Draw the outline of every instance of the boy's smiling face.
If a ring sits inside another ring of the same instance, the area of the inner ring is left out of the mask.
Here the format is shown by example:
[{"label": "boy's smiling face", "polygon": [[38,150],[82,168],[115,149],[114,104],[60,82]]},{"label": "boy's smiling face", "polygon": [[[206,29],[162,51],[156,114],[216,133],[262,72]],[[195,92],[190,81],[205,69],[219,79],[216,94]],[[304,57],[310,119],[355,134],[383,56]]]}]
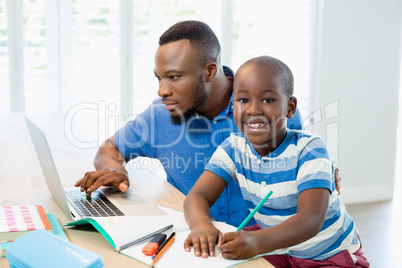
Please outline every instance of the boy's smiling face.
[{"label": "boy's smiling face", "polygon": [[234,119],[236,124],[260,155],[264,156],[270,153],[278,147],[286,136],[286,118],[291,118],[295,112],[297,103],[296,99],[287,95],[283,87],[282,89],[280,75],[276,70],[272,70],[265,66],[253,64],[241,67],[234,78]]}]

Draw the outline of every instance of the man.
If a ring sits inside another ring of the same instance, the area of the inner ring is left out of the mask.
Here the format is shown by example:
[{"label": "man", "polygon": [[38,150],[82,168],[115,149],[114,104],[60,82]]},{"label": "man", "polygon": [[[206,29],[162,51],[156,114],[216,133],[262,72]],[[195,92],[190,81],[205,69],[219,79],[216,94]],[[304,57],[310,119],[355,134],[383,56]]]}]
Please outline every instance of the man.
[{"label": "man", "polygon": [[[239,131],[233,122],[232,105],[232,87],[234,74],[229,68],[222,66],[220,62],[221,50],[218,39],[210,27],[202,22],[194,21],[185,21],[176,24],[169,28],[159,39],[159,46],[156,52],[154,73],[159,82],[158,96],[162,97],[156,100],[140,115],[121,129],[112,137],[104,142],[99,149],[95,158],[95,165],[96,171],[87,172],[84,177],[75,184],[89,195],[96,189],[103,185],[111,185],[125,193],[129,186],[128,174],[124,167],[126,162],[139,156],[155,158],[160,160],[167,174],[167,180],[186,195],[202,173],[206,164],[217,147],[233,132]],[[214,219],[238,226],[249,212],[243,199],[238,185],[234,182],[228,185],[211,210],[211,215]],[[288,121],[288,127],[301,129],[302,125],[300,114],[297,110],[295,117]]]}]

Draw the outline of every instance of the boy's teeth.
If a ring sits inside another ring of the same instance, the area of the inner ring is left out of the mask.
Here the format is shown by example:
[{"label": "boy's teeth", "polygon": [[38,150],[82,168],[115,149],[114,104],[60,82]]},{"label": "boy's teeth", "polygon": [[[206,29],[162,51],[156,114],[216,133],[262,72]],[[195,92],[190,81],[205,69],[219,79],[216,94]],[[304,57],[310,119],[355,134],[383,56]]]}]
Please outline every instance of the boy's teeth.
[{"label": "boy's teeth", "polygon": [[247,123],[248,126],[254,128],[262,127],[266,124],[260,123]]}]

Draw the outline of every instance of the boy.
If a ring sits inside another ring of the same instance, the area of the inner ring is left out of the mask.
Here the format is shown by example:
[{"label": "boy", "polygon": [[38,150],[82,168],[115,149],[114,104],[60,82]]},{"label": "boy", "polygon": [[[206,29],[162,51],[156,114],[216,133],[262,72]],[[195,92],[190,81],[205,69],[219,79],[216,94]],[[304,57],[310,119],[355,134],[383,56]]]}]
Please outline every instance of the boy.
[{"label": "boy", "polygon": [[[282,248],[289,248],[290,255],[265,256],[275,267],[284,267],[332,265],[338,267],[369,267],[368,263],[362,252],[357,230],[353,220],[338,197],[333,177],[334,168],[326,146],[320,137],[293,130],[286,129],[287,118],[292,118],[296,110],[297,101],[293,94],[293,74],[283,62],[271,57],[263,56],[249,60],[240,67],[234,79],[234,121],[242,133],[234,133],[224,141],[213,155],[205,170],[187,196],[184,205],[185,217],[192,231],[183,245],[188,252],[193,245],[196,256],[214,256],[216,241],[224,259],[244,259]],[[251,211],[269,191],[273,191],[272,196],[254,216],[261,229],[251,232],[236,232],[221,234],[211,223],[209,216],[209,209],[232,178],[240,185],[243,197]]]}]

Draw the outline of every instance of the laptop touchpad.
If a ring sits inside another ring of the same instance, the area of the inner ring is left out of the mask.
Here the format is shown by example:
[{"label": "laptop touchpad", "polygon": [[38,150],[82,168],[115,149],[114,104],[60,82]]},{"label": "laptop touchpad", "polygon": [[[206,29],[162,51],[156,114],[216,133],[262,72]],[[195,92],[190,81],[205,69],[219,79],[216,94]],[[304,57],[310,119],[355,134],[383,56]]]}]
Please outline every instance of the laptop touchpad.
[{"label": "laptop touchpad", "polygon": [[150,203],[142,197],[136,192],[132,189],[129,189],[127,192],[123,193],[117,190],[113,187],[102,187],[101,190],[105,196],[106,196],[113,202],[118,203],[122,205],[143,204],[145,204]]},{"label": "laptop touchpad", "polygon": [[112,200],[114,202],[116,202],[122,205],[141,204],[145,204],[150,203],[144,199],[140,196],[136,194],[134,194],[130,193],[132,194],[120,195],[108,195],[108,198]]},{"label": "laptop touchpad", "polygon": [[167,215],[164,211],[154,204],[148,201],[141,196],[134,190],[131,188],[125,193],[120,192],[113,187],[102,187],[101,190],[108,198],[112,202],[120,208],[124,212],[126,216],[135,216],[158,215]]}]

